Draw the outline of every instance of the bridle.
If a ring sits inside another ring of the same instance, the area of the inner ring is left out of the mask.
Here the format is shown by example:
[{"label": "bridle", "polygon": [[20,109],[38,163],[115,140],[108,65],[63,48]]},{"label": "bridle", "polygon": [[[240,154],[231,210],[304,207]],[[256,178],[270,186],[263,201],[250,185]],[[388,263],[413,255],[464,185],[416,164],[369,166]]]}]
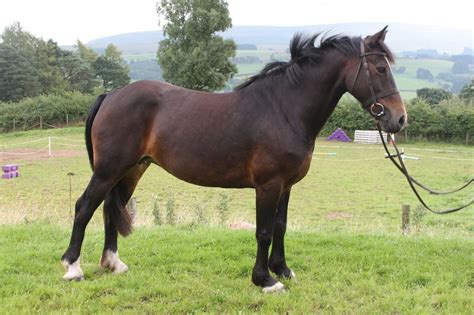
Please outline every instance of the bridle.
[{"label": "bridle", "polygon": [[[394,148],[397,154],[391,154],[389,151],[379,123],[377,123],[377,128],[382,141],[382,143],[387,154],[387,156],[397,168],[406,178],[410,187],[422,205],[428,210],[433,213],[438,214],[445,214],[455,212],[461,210],[470,206],[474,204],[474,199],[459,207],[442,210],[434,210],[430,207],[427,204],[422,198],[416,188],[415,185],[423,189],[433,195],[445,195],[454,193],[462,190],[469,186],[474,182],[474,178],[472,178],[459,188],[449,191],[442,192],[433,190],[429,188],[422,184],[410,175],[403,161],[402,154],[399,150],[391,136],[388,132],[388,137]],[[399,165],[395,159],[395,157],[399,160]]]},{"label": "bridle", "polygon": [[382,52],[365,52],[365,43],[361,38],[360,45],[360,60],[353,82],[349,91],[353,95],[354,95],[353,91],[362,69],[363,68],[371,96],[367,99],[361,102],[364,109],[366,109],[375,119],[380,120],[384,120],[386,121],[390,119],[390,112],[385,110],[385,106],[376,100],[395,94],[400,93],[397,87],[383,91],[379,91],[377,94],[375,91],[367,60],[367,56],[372,55],[379,55],[383,56],[391,72],[390,63],[387,59],[387,54]]},{"label": "bridle", "polygon": [[[383,56],[390,70],[390,64],[384,52],[365,52],[365,45],[363,40],[360,41],[360,61],[354,78],[351,86],[350,93],[354,95],[353,91],[363,67],[371,96],[362,102],[362,106],[377,120],[377,128],[383,145],[388,157],[397,168],[406,178],[410,187],[422,205],[431,212],[437,214],[445,214],[458,211],[468,207],[474,204],[474,198],[468,203],[458,207],[442,210],[434,210],[430,208],[420,195],[415,186],[415,185],[434,195],[446,195],[461,191],[474,182],[474,177],[459,188],[449,191],[442,192],[433,190],[422,184],[410,175],[403,161],[402,154],[388,132],[388,137],[397,154],[391,154],[387,146],[380,124],[380,120],[387,121],[390,119],[390,111],[386,111],[385,106],[377,101],[382,98],[395,94],[400,92],[397,88],[390,89],[376,93],[374,88],[372,78],[369,69],[367,58],[368,55],[379,55]],[[395,156],[398,160],[398,163],[395,159]]]}]

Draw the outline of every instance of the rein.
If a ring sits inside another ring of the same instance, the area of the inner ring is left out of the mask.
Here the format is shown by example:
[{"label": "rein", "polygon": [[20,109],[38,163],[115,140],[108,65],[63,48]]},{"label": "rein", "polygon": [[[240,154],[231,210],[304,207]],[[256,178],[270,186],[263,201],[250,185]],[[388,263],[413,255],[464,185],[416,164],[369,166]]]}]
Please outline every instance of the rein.
[{"label": "rein", "polygon": [[[384,138],[382,132],[381,128],[379,123],[377,123],[377,128],[383,144],[385,150],[387,154],[390,159],[400,172],[405,176],[407,180],[409,185],[419,201],[426,209],[433,213],[438,214],[445,214],[455,212],[466,208],[474,204],[474,198],[468,203],[458,207],[442,210],[434,210],[427,205],[420,195],[415,186],[416,185],[432,194],[437,195],[444,195],[453,193],[458,192],[464,189],[474,182],[474,178],[471,179],[465,184],[461,187],[452,191],[442,192],[433,191],[420,183],[411,176],[410,176],[401,156],[400,151],[391,137],[389,132],[388,136],[391,141],[396,153],[395,155],[390,154]],[[399,165],[397,162],[393,157],[398,157]]]},{"label": "rein", "polygon": [[[390,69],[390,64],[386,57],[387,55],[382,52],[366,52],[363,40],[360,41],[360,61],[350,91],[354,95],[353,91],[362,68],[364,71],[371,96],[371,97],[362,102],[362,106],[377,120],[377,128],[387,155],[400,172],[404,175],[407,180],[410,187],[422,205],[431,212],[437,214],[445,214],[455,212],[466,208],[474,204],[474,199],[464,205],[454,208],[442,210],[434,210],[430,207],[427,204],[420,195],[415,186],[415,185],[434,195],[446,195],[461,191],[474,182],[474,178],[470,179],[469,181],[459,188],[449,191],[440,192],[431,189],[422,184],[410,175],[401,156],[402,155],[391,137],[390,133],[388,133],[389,141],[391,140],[393,146],[397,154],[392,155],[389,150],[383,136],[379,121],[381,120],[388,121],[390,118],[390,111],[386,111],[384,105],[376,101],[377,100],[400,92],[397,88],[391,89],[377,93],[375,91],[367,60],[367,55],[380,55],[384,57]],[[398,162],[396,161],[394,157],[398,157]]]}]

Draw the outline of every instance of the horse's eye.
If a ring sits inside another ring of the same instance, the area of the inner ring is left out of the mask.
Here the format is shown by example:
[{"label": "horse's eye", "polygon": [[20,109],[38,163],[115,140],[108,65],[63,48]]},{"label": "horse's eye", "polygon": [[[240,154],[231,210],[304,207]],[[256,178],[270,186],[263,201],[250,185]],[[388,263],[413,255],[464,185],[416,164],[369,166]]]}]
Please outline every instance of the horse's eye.
[{"label": "horse's eye", "polygon": [[377,68],[376,66],[376,70],[380,73],[382,73],[382,74],[386,72],[386,67],[380,66],[378,66]]}]

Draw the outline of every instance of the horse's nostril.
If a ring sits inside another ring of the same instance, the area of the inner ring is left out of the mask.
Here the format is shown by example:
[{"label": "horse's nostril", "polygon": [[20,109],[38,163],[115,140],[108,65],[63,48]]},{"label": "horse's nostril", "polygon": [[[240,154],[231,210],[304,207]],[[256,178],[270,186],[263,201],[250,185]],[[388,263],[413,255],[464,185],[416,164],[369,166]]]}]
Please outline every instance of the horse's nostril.
[{"label": "horse's nostril", "polygon": [[399,125],[402,126],[404,125],[405,121],[405,115],[402,115],[399,120]]}]

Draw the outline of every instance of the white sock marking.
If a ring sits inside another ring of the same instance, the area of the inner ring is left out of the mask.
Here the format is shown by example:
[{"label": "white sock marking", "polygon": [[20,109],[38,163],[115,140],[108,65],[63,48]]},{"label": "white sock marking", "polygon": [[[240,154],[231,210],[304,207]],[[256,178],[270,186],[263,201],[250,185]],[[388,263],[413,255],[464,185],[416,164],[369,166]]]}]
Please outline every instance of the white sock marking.
[{"label": "white sock marking", "polygon": [[83,280],[84,276],[82,269],[81,271],[80,262],[80,256],[76,261],[71,264],[65,260],[61,261],[63,265],[67,271],[65,275],[64,274],[63,279],[68,281],[72,280],[76,280],[78,281]]},{"label": "white sock marking", "polygon": [[110,250],[106,250],[103,254],[101,259],[100,262],[100,267],[102,268],[106,268],[113,272],[115,274],[119,274],[128,271],[128,266],[119,259],[118,252],[114,252]]},{"label": "white sock marking", "polygon": [[278,292],[284,291],[284,285],[280,282],[278,282],[273,285],[268,287],[265,287],[261,290],[265,293],[269,293]]}]

